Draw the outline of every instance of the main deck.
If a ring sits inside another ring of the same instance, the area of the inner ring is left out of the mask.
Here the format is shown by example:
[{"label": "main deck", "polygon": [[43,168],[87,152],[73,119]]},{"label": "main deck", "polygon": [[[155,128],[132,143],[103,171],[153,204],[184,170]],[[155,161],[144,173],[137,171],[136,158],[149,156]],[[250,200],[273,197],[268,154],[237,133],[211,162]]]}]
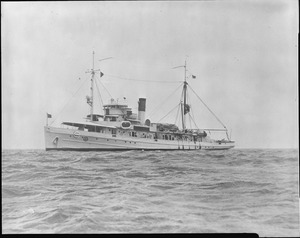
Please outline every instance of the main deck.
[{"label": "main deck", "polygon": [[46,150],[79,150],[77,151],[102,150],[201,150],[220,150],[229,149],[234,147],[234,142],[227,142],[207,141],[185,140],[184,137],[182,139],[174,138],[170,140],[160,139],[154,137],[150,137],[140,138],[142,137],[129,136],[123,133],[117,134],[98,132],[80,131],[75,129],[52,127],[46,126],[44,127],[46,146]]}]

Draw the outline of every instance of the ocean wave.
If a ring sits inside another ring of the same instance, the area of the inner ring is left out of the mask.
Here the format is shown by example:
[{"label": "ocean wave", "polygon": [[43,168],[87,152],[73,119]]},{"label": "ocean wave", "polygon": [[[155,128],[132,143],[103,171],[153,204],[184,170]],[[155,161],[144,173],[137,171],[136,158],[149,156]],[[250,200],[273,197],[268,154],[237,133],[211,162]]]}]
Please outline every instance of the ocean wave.
[{"label": "ocean wave", "polygon": [[51,212],[49,216],[41,220],[43,222],[45,222],[49,224],[58,224],[56,223],[60,224],[63,223],[68,220],[69,216],[62,211],[63,210],[57,209],[55,211]]},{"label": "ocean wave", "polygon": [[285,150],[248,150],[237,149],[224,152],[220,151],[150,151],[82,152],[28,151],[2,152],[3,159],[2,168],[2,233],[91,233],[140,232],[145,233],[168,232],[226,232],[257,231],[263,235],[273,235],[275,227],[278,234],[298,234],[299,228],[298,169],[297,151]]},{"label": "ocean wave", "polygon": [[248,181],[229,181],[227,182],[223,182],[207,184],[199,184],[199,187],[203,189],[215,189],[219,188],[223,189],[232,188],[238,188],[242,187],[245,188],[249,188],[265,186],[269,186],[270,184],[271,183],[267,183]]},{"label": "ocean wave", "polygon": [[129,178],[145,178],[149,176],[145,173],[138,171],[128,171],[130,172],[126,172],[124,175],[124,177]]},{"label": "ocean wave", "polygon": [[43,178],[48,175],[47,174],[46,172],[35,172],[31,173],[23,172],[17,172],[19,173],[15,173],[5,174],[5,179],[7,179],[11,181],[24,181],[22,182],[29,181],[35,181],[39,179],[39,178]]},{"label": "ocean wave", "polygon": [[219,159],[226,158],[226,155],[219,152],[220,153],[212,152],[208,152],[204,154],[204,158],[206,158]]},{"label": "ocean wave", "polygon": [[162,190],[167,190],[175,188],[175,186],[173,185],[150,185],[151,188],[154,188]]},{"label": "ocean wave", "polygon": [[40,194],[35,192],[30,192],[22,191],[22,190],[21,186],[19,189],[5,188],[2,187],[2,198],[13,198],[24,197],[28,197],[38,195]]}]

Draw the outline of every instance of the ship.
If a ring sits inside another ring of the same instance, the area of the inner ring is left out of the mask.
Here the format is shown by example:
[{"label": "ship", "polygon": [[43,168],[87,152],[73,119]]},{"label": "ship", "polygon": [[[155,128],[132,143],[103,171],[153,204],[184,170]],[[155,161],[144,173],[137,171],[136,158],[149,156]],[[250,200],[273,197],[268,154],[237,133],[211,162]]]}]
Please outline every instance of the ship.
[{"label": "ship", "polygon": [[[105,104],[103,104],[103,115],[94,113],[94,87],[95,75],[99,74],[101,78],[105,74],[94,67],[94,51],[93,53],[93,65],[92,69],[87,71],[91,76],[90,96],[86,97],[87,103],[90,107],[89,115],[86,116],[84,121],[63,121],[60,127],[48,126],[48,118],[52,118],[52,115],[47,113],[47,121],[44,127],[45,143],[45,150],[82,151],[96,151],[143,150],[227,150],[235,147],[235,141],[231,140],[227,128],[199,97],[206,107],[215,117],[222,124],[223,128],[207,129],[191,128],[187,128],[186,117],[190,112],[191,106],[187,101],[187,89],[189,85],[187,81],[187,63],[179,67],[184,67],[184,78],[179,108],[181,119],[180,125],[169,123],[151,122],[150,119],[146,119],[146,98],[138,98],[138,112],[134,113],[132,109],[126,103],[126,101],[121,102],[112,98]],[[214,139],[209,136],[211,131],[220,131],[225,133],[226,137],[221,139]]]}]

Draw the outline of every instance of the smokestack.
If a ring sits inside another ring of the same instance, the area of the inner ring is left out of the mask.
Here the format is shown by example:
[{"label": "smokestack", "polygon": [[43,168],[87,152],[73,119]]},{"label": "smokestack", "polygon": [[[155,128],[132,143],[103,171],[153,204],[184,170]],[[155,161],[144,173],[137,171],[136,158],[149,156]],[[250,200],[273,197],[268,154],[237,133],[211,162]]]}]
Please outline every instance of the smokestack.
[{"label": "smokestack", "polygon": [[146,102],[146,98],[139,98],[138,107],[138,120],[141,122],[142,126],[145,122],[145,118]]}]

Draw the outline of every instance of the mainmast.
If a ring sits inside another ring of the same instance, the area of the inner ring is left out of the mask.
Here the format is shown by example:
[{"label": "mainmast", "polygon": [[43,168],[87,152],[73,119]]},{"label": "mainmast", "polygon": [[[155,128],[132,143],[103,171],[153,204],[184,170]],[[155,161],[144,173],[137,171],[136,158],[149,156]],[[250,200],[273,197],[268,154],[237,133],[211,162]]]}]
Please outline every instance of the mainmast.
[{"label": "mainmast", "polygon": [[186,128],[186,115],[189,111],[189,105],[187,103],[187,86],[188,84],[186,79],[187,65],[186,61],[185,59],[185,64],[182,66],[173,67],[173,69],[181,67],[184,67],[184,76],[183,93],[183,104],[181,100],[181,109],[182,123],[182,127],[184,131]]},{"label": "mainmast", "polygon": [[92,74],[91,81],[91,102],[90,117],[91,115],[90,120],[93,121],[93,109],[94,103],[93,103],[94,101],[93,94],[94,78],[95,73],[94,68],[94,56],[95,52],[93,50],[93,64],[91,74]]},{"label": "mainmast", "polygon": [[183,120],[182,124],[183,126],[183,130],[187,129],[186,128],[186,112],[187,108],[186,99],[187,83],[188,84],[186,80],[186,61],[185,59],[184,72],[184,78],[183,93],[184,100],[183,107]]}]

